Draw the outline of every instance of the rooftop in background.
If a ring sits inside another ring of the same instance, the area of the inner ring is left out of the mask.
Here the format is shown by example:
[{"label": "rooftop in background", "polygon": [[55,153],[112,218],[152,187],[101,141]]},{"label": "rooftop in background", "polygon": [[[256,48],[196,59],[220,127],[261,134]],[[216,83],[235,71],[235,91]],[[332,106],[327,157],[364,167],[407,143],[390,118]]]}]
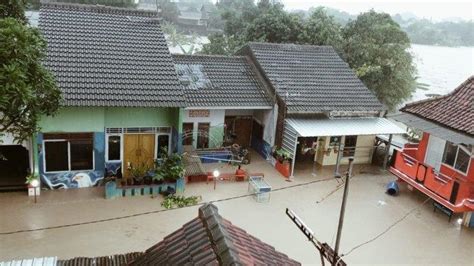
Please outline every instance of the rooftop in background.
[{"label": "rooftop in background", "polygon": [[57,265],[78,265],[82,266],[103,265],[300,265],[300,263],[277,251],[273,247],[250,235],[219,215],[216,205],[206,204],[200,207],[198,217],[192,220],[176,231],[167,236],[160,242],[143,253],[136,252],[127,254],[93,258],[75,258],[67,260],[59,260]]},{"label": "rooftop in background", "polygon": [[51,70],[56,77],[57,83],[63,94],[66,106],[122,106],[145,107],[173,107],[184,106],[185,99],[175,71],[173,62],[155,12],[91,5],[51,3],[41,5],[39,27],[48,42],[47,57],[44,65]]},{"label": "rooftop in background", "polygon": [[196,265],[299,265],[299,263],[289,258],[284,254],[277,251],[271,246],[265,243],[241,229],[235,226],[229,221],[221,217],[218,213],[217,206],[210,204],[206,204],[199,208],[199,213],[198,217],[187,223],[181,228],[164,238],[164,240],[147,250],[145,253],[134,260],[130,265],[181,265],[185,264]]},{"label": "rooftop in background", "polygon": [[343,61],[332,47],[328,46],[258,43],[252,42],[245,46],[239,53],[246,53],[254,57],[257,65],[261,68],[276,90],[281,99],[286,102],[288,113],[308,113],[338,111],[347,111],[374,112],[386,110],[376,97],[357,77],[347,63]]},{"label": "rooftop in background", "polygon": [[453,91],[446,95],[416,102],[408,104],[404,107],[399,110],[405,112],[450,128],[465,134],[474,135],[474,76],[471,76]]},{"label": "rooftop in background", "polygon": [[246,108],[270,108],[272,107],[266,90],[262,82],[255,73],[255,67],[243,56],[235,56],[229,57],[225,56],[189,55],[177,55],[173,55],[175,63],[176,70],[181,81],[185,87],[185,95],[187,102],[187,107],[197,107]]}]

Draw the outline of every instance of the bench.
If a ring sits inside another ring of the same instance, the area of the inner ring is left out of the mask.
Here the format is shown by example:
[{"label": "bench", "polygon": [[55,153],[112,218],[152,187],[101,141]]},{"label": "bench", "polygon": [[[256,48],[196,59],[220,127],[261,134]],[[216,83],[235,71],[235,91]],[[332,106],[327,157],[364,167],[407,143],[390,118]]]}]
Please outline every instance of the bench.
[{"label": "bench", "polygon": [[453,211],[449,209],[441,204],[435,201],[433,201],[433,205],[434,207],[433,212],[437,212],[435,211],[438,210],[445,214],[449,217],[449,219],[448,221],[450,222],[453,215]]}]

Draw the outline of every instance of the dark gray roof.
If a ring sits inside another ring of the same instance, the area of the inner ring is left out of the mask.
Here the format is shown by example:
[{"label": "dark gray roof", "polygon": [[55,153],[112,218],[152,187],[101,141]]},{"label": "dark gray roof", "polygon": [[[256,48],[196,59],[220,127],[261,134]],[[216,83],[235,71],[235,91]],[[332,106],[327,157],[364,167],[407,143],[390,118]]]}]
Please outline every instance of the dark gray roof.
[{"label": "dark gray roof", "polygon": [[270,100],[262,80],[259,79],[255,72],[255,67],[243,56],[233,56],[229,57],[225,56],[189,55],[173,55],[178,76],[185,88],[186,103],[187,107],[234,107],[238,108],[247,107],[272,107]]},{"label": "dark gray roof", "polygon": [[45,61],[45,66],[52,71],[63,94],[66,106],[121,106],[144,107],[171,107],[184,106],[184,95],[176,74],[171,56],[165,39],[156,16],[156,12],[132,10],[101,6],[54,3],[41,5],[39,27],[48,42],[47,57]]},{"label": "dark gray roof", "polygon": [[338,111],[380,111],[386,109],[376,97],[357,77],[347,63],[342,60],[331,46],[321,46],[286,44],[256,43],[252,42],[245,46],[239,53],[251,55],[269,80],[282,100],[286,103],[289,113],[308,113]]}]

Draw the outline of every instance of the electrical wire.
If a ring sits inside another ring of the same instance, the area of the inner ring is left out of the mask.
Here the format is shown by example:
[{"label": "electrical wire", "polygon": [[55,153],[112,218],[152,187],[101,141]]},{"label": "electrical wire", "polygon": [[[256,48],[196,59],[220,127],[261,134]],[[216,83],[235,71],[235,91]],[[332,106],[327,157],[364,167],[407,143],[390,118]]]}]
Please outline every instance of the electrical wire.
[{"label": "electrical wire", "polygon": [[[174,208],[172,209],[163,209],[144,212],[128,215],[114,217],[110,218],[95,220],[84,222],[52,226],[30,229],[17,230],[13,231],[4,232],[0,232],[0,236],[7,235],[11,235],[20,233],[24,233],[64,228],[101,223],[119,220],[131,218],[153,214],[162,213],[172,211],[180,208]],[[274,189],[270,192],[276,192],[294,188],[313,184],[333,180],[332,177],[330,178],[315,180],[303,183],[296,184],[289,186]],[[244,198],[256,195],[258,193],[249,193],[251,194],[246,194],[209,201],[209,203],[221,202]],[[204,202],[188,206],[182,208],[188,208],[203,205],[208,202]]]},{"label": "electrical wire", "polygon": [[[375,241],[385,234],[389,232],[390,230],[403,221],[408,217],[414,212],[416,211],[426,204],[431,198],[427,197],[420,205],[413,208],[404,215],[389,226],[384,230],[375,236],[366,241],[363,242],[353,247],[347,252],[344,253],[340,255],[340,260],[344,257],[348,256],[350,254],[354,251],[370,243]],[[470,156],[469,159],[464,161],[460,166],[464,166],[464,164],[468,163],[470,159]],[[439,186],[441,187],[434,191],[436,193],[440,191],[443,187]],[[454,174],[449,178],[454,179]]]}]

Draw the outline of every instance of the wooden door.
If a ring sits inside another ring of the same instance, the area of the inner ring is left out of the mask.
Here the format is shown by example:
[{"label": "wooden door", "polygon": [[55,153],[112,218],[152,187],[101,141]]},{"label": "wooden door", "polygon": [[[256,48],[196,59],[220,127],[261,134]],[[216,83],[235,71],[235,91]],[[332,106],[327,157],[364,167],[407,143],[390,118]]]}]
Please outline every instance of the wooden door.
[{"label": "wooden door", "polygon": [[138,166],[142,164],[146,164],[150,169],[153,165],[153,163],[155,156],[155,134],[125,134],[124,137],[124,164],[123,162],[124,176],[127,178],[131,176],[130,172],[129,167]]},{"label": "wooden door", "polygon": [[252,132],[252,121],[253,121],[251,117],[237,117],[234,123],[234,132],[236,136],[235,142],[244,147],[249,147],[250,145],[251,136]]},{"label": "wooden door", "polygon": [[187,146],[189,145],[193,145],[193,136],[194,124],[192,123],[183,123],[183,140],[182,144]]},{"label": "wooden door", "polygon": [[209,132],[210,124],[208,123],[198,123],[198,137],[197,148],[199,149],[208,148],[209,146]]}]

